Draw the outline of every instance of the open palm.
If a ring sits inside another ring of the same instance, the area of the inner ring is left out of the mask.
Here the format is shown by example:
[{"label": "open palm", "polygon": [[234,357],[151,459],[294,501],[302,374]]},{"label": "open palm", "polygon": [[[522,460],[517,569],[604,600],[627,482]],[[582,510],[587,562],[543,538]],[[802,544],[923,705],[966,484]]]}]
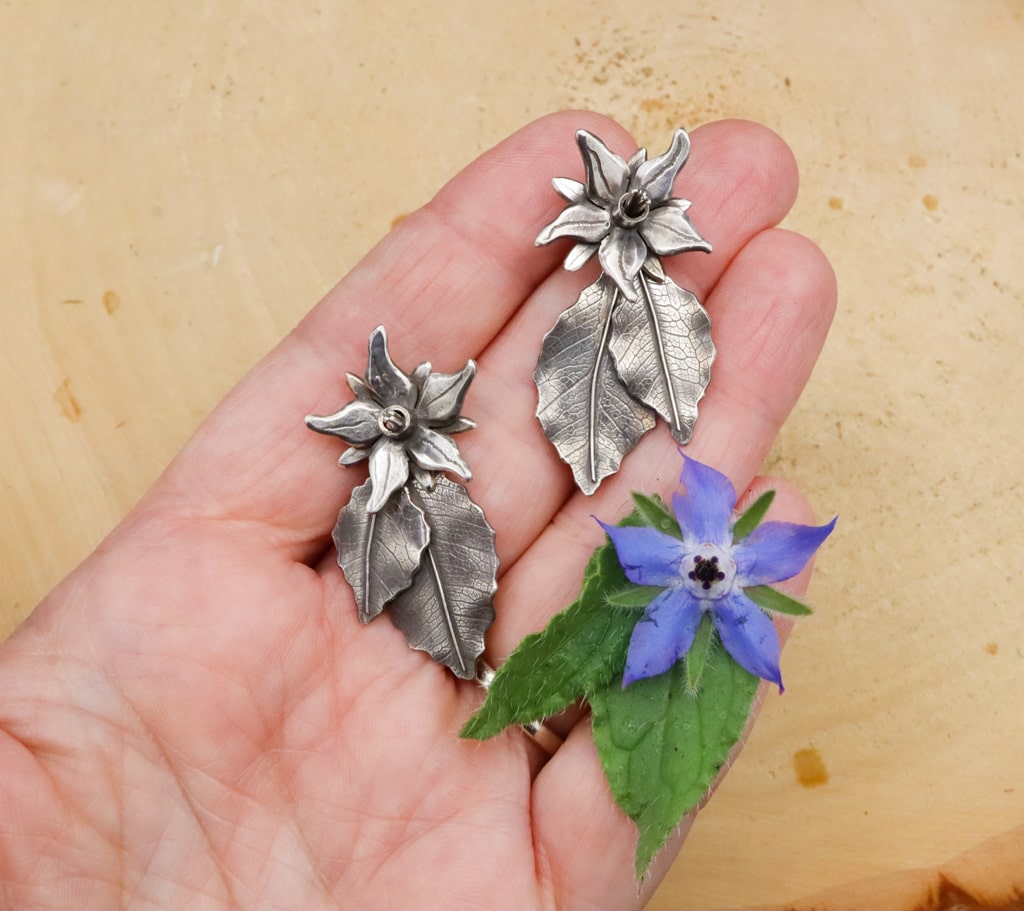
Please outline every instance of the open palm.
[{"label": "open palm", "polygon": [[[666,493],[676,485],[680,460],[665,427],[650,433],[592,499],[582,497],[534,418],[533,372],[542,336],[594,275],[566,274],[559,266],[564,249],[533,249],[533,237],[562,207],[547,178],[582,173],[572,134],[586,127],[626,156],[636,147],[619,127],[593,114],[565,113],[538,120],[482,157],[391,233],[222,403],[147,496],[84,564],[50,594],[0,651],[0,898],[15,906],[210,905],[373,908],[626,907],[640,903],[632,873],[634,829],[611,801],[585,721],[568,730],[566,742],[545,765],[530,739],[515,730],[483,744],[458,740],[457,731],[482,700],[482,691],[414,652],[385,617],[362,627],[329,541],[337,511],[365,476],[363,468],[338,469],[339,441],[309,433],[303,415],[330,413],[349,400],[343,372],[361,370],[370,329],[384,323],[396,363],[408,367],[428,357],[438,370],[455,370],[474,357],[480,366],[463,411],[480,426],[458,440],[475,472],[470,491],[496,530],[502,570],[486,658],[498,666],[517,642],[574,599],[586,559],[603,537],[591,514],[613,521],[626,512],[631,488]],[[675,281],[699,295],[711,313],[719,355],[689,453],[727,473],[739,491],[747,488],[805,382],[824,338],[836,298],[832,272],[815,246],[776,227],[794,201],[797,179],[791,154],[776,136],[752,123],[722,122],[694,131],[692,158],[679,179],[679,194],[693,201],[692,217],[715,251],[665,262]],[[799,521],[809,518],[798,495],[777,500],[779,517]]]}]

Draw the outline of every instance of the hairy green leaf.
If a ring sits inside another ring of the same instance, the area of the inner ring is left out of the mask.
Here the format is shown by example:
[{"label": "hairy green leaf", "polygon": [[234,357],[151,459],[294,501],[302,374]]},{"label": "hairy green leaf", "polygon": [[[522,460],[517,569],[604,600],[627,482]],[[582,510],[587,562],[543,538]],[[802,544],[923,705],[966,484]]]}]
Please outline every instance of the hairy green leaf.
[{"label": "hairy green leaf", "polygon": [[678,524],[674,516],[657,496],[650,496],[634,492],[632,496],[636,509],[634,513],[642,523],[677,538],[682,537]]},{"label": "hairy green leaf", "polygon": [[773,488],[765,492],[739,517],[733,527],[733,541],[737,542],[746,537],[760,524],[775,498],[776,492]]},{"label": "hairy green leaf", "polygon": [[685,665],[687,689],[689,694],[696,695],[700,692],[704,671],[710,656],[715,632],[713,621],[710,615],[705,613],[700,622],[690,649],[685,656]]},{"label": "hairy green leaf", "polygon": [[639,834],[635,860],[636,875],[642,879],[657,852],[684,816],[703,800],[746,725],[759,680],[741,668],[722,649],[711,652],[704,667],[702,687],[697,696],[689,694],[684,662],[677,662],[668,672],[624,687],[615,679],[590,695],[595,740],[615,801],[637,825]]},{"label": "hairy green leaf", "polygon": [[766,585],[744,588],[744,593],[756,604],[767,611],[795,616],[806,616],[813,613],[812,609],[807,605],[777,590]]},{"label": "hairy green leaf", "polygon": [[[623,589],[611,593],[605,596],[605,601],[610,607],[629,608],[646,608],[657,595],[664,591],[663,587],[631,585]],[[634,616],[635,620],[640,618]]]},{"label": "hairy green leaf", "polygon": [[543,631],[527,636],[495,675],[484,704],[462,729],[461,736],[477,739],[492,738],[510,724],[522,724],[557,713],[581,696],[587,696],[613,678],[620,684],[630,637],[638,616],[636,612],[617,609],[608,605],[605,591],[625,589],[628,584],[611,545],[607,543],[594,553],[585,572],[582,594],[569,608],[554,617]]}]

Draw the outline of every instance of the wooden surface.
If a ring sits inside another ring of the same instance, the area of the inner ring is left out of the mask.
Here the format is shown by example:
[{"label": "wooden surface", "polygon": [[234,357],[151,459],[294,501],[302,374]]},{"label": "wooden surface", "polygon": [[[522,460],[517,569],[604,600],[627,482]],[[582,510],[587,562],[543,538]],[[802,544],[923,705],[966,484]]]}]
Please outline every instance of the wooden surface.
[{"label": "wooden surface", "polygon": [[786,651],[787,694],[771,698],[746,750],[700,819],[653,908],[780,904],[909,907],[953,903],[935,867],[964,894],[999,903],[1024,893],[1024,613],[1022,606],[1024,318],[1024,8],[1018,0],[888,0],[876,2],[479,2],[414,3],[204,2],[186,4],[9,0],[0,4],[0,370],[0,638],[8,633],[128,509],[221,395],[402,215],[421,204],[463,164],[531,118],[555,108],[586,105],[616,117],[657,151],[675,127],[734,115],[764,121],[790,141],[802,166],[802,195],[787,224],[822,244],[840,275],[840,312],[820,365],[766,466],[803,486],[821,515],[840,513],[840,529],[821,556],[811,594],[819,612],[799,626]]}]

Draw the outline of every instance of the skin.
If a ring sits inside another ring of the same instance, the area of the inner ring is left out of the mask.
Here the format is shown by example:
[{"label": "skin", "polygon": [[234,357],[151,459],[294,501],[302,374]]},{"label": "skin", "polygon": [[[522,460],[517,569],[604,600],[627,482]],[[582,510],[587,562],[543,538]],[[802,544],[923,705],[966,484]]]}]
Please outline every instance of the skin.
[{"label": "skin", "polygon": [[[581,496],[536,422],[532,373],[543,334],[597,273],[593,263],[577,275],[560,269],[570,241],[535,250],[532,239],[563,205],[547,183],[549,176],[583,176],[573,132],[588,128],[625,156],[637,146],[621,128],[596,114],[558,113],[531,124],[477,160],[386,237],[218,407],[147,495],[86,561],[46,598],[0,652],[0,902],[21,907],[179,906],[624,908],[642,905],[670,863],[688,825],[660,857],[639,895],[632,871],[635,831],[609,797],[585,717],[562,719],[566,742],[548,762],[518,729],[481,744],[456,738],[483,693],[412,651],[386,618],[362,627],[329,541],[336,513],[366,472],[336,467],[343,443],[308,432],[302,416],[329,413],[351,399],[342,374],[363,369],[369,331],[384,323],[395,362],[409,369],[428,356],[437,370],[456,370],[471,356],[480,365],[464,410],[480,427],[456,439],[476,474],[469,490],[496,529],[502,569],[487,660],[498,666],[519,640],[573,600],[589,553],[603,540],[592,514],[613,522],[628,510],[630,489],[668,494],[677,484],[681,458],[664,425],[648,435],[592,499]],[[671,277],[703,299],[713,321],[719,359],[688,454],[725,471],[746,500],[769,482],[754,475],[809,376],[833,314],[836,294],[832,269],[810,241],[775,227],[793,204],[798,183],[793,155],[777,136],[755,124],[732,121],[699,128],[675,193],[693,201],[692,218],[715,251],[667,260]],[[812,518],[802,497],[783,485],[771,518],[807,522]]]}]

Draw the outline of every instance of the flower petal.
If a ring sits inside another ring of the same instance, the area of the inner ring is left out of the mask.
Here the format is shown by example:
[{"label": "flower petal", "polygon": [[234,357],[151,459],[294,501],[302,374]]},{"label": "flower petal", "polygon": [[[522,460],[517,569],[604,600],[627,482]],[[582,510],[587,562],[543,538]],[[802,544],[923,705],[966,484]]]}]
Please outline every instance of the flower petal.
[{"label": "flower petal", "polygon": [[535,241],[535,245],[544,245],[562,237],[575,237],[589,243],[597,243],[605,237],[610,227],[610,216],[608,211],[588,201],[584,201],[567,207],[549,224],[540,232]]},{"label": "flower petal", "polygon": [[696,251],[711,252],[711,246],[698,232],[688,217],[684,208],[676,205],[665,205],[652,211],[639,227],[640,234],[651,249],[659,255],[670,255],[687,251]]},{"label": "flower petal", "polygon": [[737,583],[741,588],[783,581],[799,573],[835,527],[836,518],[823,526],[809,526],[792,523],[776,522],[764,522],[735,546],[732,553],[737,565]]},{"label": "flower petal", "polygon": [[604,271],[616,284],[628,300],[636,300],[639,296],[633,280],[639,272],[647,256],[647,247],[637,232],[613,226],[610,232],[601,244],[599,251],[599,260]]},{"label": "flower petal", "polygon": [[371,495],[366,507],[368,513],[376,513],[386,504],[391,495],[406,484],[409,474],[409,465],[405,450],[401,443],[383,436],[373,447],[369,460],[369,473],[373,485]]},{"label": "flower petal", "polygon": [[368,402],[373,401],[373,396],[371,391],[362,378],[350,373],[346,373],[346,379],[353,392],[361,401]]},{"label": "flower petal", "polygon": [[370,334],[369,345],[369,356],[365,380],[379,402],[384,405],[398,404],[411,409],[415,403],[416,390],[410,378],[393,363],[388,352],[386,331],[383,326],[379,326]]},{"label": "flower petal", "polygon": [[681,480],[686,489],[685,494],[674,494],[672,500],[673,509],[685,541],[690,545],[708,543],[727,549],[731,545],[730,522],[736,500],[735,489],[727,477],[716,470],[692,458],[685,457]]},{"label": "flower petal", "polygon": [[690,149],[690,141],[686,131],[677,128],[668,151],[663,154],[642,164],[637,170],[633,185],[643,189],[655,204],[663,203],[671,196],[676,176],[688,157]]},{"label": "flower petal", "polygon": [[431,374],[432,370],[432,366],[429,360],[421,363],[409,374],[410,379],[417,388],[422,389],[423,384]]},{"label": "flower petal", "polygon": [[571,178],[557,177],[552,179],[553,189],[569,203],[576,203],[581,201],[585,198],[586,190],[585,185]]},{"label": "flower petal", "polygon": [[629,180],[629,169],[625,160],[613,152],[597,137],[581,129],[576,135],[577,142],[582,154],[586,171],[586,184],[587,194],[593,202],[609,206],[619,198],[627,189]]},{"label": "flower petal", "polygon": [[630,175],[635,175],[638,169],[647,159],[647,151],[645,147],[641,147],[634,152],[627,161],[627,165]]},{"label": "flower petal", "polygon": [[346,449],[338,461],[338,464],[342,466],[351,466],[369,458],[370,454],[370,450],[366,448],[351,447]]},{"label": "flower petal", "polygon": [[680,585],[682,580],[680,568],[688,553],[681,540],[649,527],[623,527],[607,525],[598,520],[615,547],[618,560],[627,578],[635,584],[668,587]]},{"label": "flower petal", "polygon": [[750,673],[774,683],[783,691],[780,667],[780,643],[772,620],[741,592],[736,591],[715,602],[713,613],[715,626],[726,650],[733,659]]},{"label": "flower petal", "polygon": [[407,451],[419,466],[430,471],[452,471],[468,481],[471,477],[471,471],[468,465],[461,457],[456,444],[450,437],[425,427],[416,427],[414,434],[407,444]]},{"label": "flower petal", "polygon": [[649,252],[642,268],[645,274],[654,281],[661,284],[666,282],[667,277],[662,264],[656,253]]},{"label": "flower petal", "polygon": [[623,688],[640,679],[656,676],[666,671],[689,651],[703,614],[700,604],[688,591],[679,588],[665,590],[653,600],[633,630],[628,648],[623,683]]},{"label": "flower petal", "polygon": [[428,491],[433,491],[436,485],[436,480],[435,476],[432,472],[422,468],[413,461],[409,463],[411,475],[416,482],[423,488]]},{"label": "flower petal", "polygon": [[338,436],[352,445],[365,445],[374,441],[382,434],[378,421],[381,409],[377,405],[355,400],[334,414],[327,416],[308,415],[305,419],[306,425],[316,432]]},{"label": "flower petal", "polygon": [[475,375],[476,365],[471,359],[462,370],[455,374],[435,373],[428,375],[423,383],[416,411],[433,423],[448,424],[457,418],[462,408],[469,385]]},{"label": "flower petal", "polygon": [[459,416],[450,423],[446,425],[433,428],[439,432],[449,436],[456,433],[462,432],[476,428],[477,425],[475,421],[469,418]]},{"label": "flower petal", "polygon": [[563,265],[567,271],[576,271],[583,267],[598,250],[598,245],[594,243],[579,242],[575,245],[565,259]]}]

